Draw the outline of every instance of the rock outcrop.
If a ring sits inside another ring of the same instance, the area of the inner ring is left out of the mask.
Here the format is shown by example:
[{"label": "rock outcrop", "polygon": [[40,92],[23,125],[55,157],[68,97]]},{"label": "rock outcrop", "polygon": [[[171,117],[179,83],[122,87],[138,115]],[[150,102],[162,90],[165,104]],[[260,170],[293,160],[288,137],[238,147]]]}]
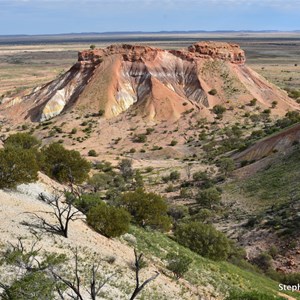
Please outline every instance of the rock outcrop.
[{"label": "rock outcrop", "polygon": [[[276,100],[283,113],[291,108],[298,108],[296,103],[287,97],[286,93],[275,87],[245,65],[245,53],[238,45],[218,42],[200,42],[182,50],[164,50],[147,46],[131,45],[112,45],[104,49],[85,50],[78,53],[78,61],[70,70],[53,81],[32,91],[29,95],[4,99],[0,108],[8,116],[21,120],[42,121],[52,118],[69,109],[77,109],[88,112],[97,112],[104,109],[106,118],[111,118],[131,108],[144,117],[157,120],[177,120],[184,112],[193,110],[197,112],[205,111],[216,104],[222,104],[233,100],[237,106],[256,98],[262,106],[269,107],[272,101]],[[212,89],[217,90],[215,94],[209,93]]]},{"label": "rock outcrop", "polygon": [[188,50],[193,53],[198,53],[214,59],[219,59],[231,62],[232,63],[240,64],[244,64],[246,60],[245,54],[243,50],[241,49],[239,45],[235,44],[231,44],[219,42],[199,42],[189,47]]}]

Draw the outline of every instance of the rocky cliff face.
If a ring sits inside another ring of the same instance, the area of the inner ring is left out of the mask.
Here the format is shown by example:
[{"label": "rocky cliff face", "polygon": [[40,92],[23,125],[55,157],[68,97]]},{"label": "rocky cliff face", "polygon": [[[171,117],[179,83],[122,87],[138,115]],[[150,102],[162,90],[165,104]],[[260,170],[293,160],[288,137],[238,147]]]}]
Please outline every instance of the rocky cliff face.
[{"label": "rocky cliff face", "polygon": [[202,55],[205,55],[206,57],[210,57],[214,59],[219,59],[233,63],[240,64],[244,64],[246,60],[245,54],[243,50],[236,44],[231,44],[219,42],[201,42],[193,45],[188,48],[190,52]]},{"label": "rocky cliff face", "polygon": [[[0,109],[6,111],[8,117],[13,106],[14,116],[19,119],[29,119],[33,121],[42,121],[54,117],[70,108],[94,112],[104,109],[106,118],[113,117],[133,107],[137,112],[150,119],[163,120],[176,120],[186,111],[194,110],[200,112],[217,104],[222,104],[229,100],[233,100],[237,103],[248,101],[255,97],[263,105],[267,107],[276,99],[284,111],[296,105],[286,94],[273,86],[245,65],[245,53],[238,45],[233,44],[210,42],[200,42],[182,50],[164,50],[145,46],[131,45],[112,45],[104,49],[86,50],[78,53],[78,62],[67,72],[55,80],[25,96],[4,99]],[[216,89],[218,93],[211,96],[210,89]]]}]

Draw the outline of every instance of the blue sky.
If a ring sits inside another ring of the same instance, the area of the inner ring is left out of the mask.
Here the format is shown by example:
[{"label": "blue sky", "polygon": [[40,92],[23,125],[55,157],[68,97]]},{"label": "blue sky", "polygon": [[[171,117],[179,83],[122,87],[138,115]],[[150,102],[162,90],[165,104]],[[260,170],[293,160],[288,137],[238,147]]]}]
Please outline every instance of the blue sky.
[{"label": "blue sky", "polygon": [[195,30],[300,30],[300,0],[195,0],[92,0],[0,0],[0,34],[39,34],[120,31],[152,31]]}]

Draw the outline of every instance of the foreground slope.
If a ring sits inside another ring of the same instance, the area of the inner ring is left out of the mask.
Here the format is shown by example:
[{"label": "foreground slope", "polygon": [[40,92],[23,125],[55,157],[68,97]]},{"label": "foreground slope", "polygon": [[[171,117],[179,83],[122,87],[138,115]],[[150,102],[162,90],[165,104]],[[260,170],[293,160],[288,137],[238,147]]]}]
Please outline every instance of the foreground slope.
[{"label": "foreground slope", "polygon": [[[84,221],[78,220],[70,224],[70,233],[68,239],[42,231],[34,225],[36,221],[33,215],[29,214],[35,212],[45,217],[48,222],[54,221],[50,216],[43,212],[49,211],[49,207],[36,199],[38,193],[43,192],[49,193],[53,188],[57,190],[61,187],[41,174],[39,183],[19,186],[17,191],[0,191],[1,197],[0,207],[3,217],[0,227],[0,241],[4,248],[10,243],[14,244],[18,237],[25,238],[24,242],[27,247],[31,247],[37,236],[41,237],[38,246],[48,253],[65,253],[72,260],[72,252],[76,246],[85,263],[100,263],[102,274],[104,278],[119,270],[117,274],[108,282],[100,299],[127,299],[133,289],[134,281],[134,272],[130,270],[128,265],[133,261],[133,247],[137,247],[139,251],[145,253],[147,260],[147,266],[143,271],[143,278],[150,276],[157,270],[162,274],[144,290],[142,299],[200,299],[223,299],[230,289],[239,290],[258,290],[262,292],[277,294],[277,283],[252,271],[244,270],[225,262],[214,262],[204,258],[177,244],[163,234],[132,227],[130,240],[124,236],[120,239],[108,239],[96,233],[87,226]],[[193,260],[192,266],[185,278],[175,282],[165,266],[165,257],[167,253],[179,249]],[[2,267],[1,280],[9,280],[9,270]],[[117,259],[113,263],[108,263],[107,258],[113,256]],[[69,268],[72,269],[72,262]]]}]

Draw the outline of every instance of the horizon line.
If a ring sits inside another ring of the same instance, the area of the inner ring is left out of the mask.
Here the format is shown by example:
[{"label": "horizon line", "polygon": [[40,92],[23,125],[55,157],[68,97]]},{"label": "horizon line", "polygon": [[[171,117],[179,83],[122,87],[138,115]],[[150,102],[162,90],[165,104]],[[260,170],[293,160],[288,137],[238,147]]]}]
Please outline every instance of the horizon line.
[{"label": "horizon line", "polygon": [[300,33],[300,29],[296,29],[294,30],[174,30],[152,31],[116,31],[94,32],[79,32],[59,33],[55,33],[25,34],[21,33],[17,34],[0,34],[0,37],[19,37],[42,36],[51,36],[74,35],[107,35],[112,34],[110,35],[125,34],[170,34],[193,33]]}]

